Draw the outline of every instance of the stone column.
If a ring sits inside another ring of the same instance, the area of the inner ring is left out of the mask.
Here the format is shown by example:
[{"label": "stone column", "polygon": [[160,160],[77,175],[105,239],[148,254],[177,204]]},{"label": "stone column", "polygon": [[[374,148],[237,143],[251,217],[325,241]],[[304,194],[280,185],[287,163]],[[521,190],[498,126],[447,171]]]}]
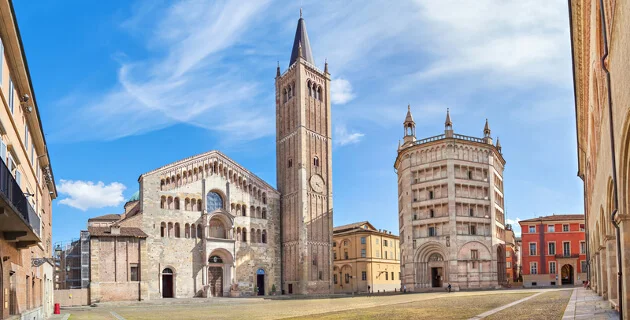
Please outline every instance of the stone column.
[{"label": "stone column", "polygon": [[630,312],[628,307],[630,306],[630,213],[616,216],[616,219],[620,226],[622,265],[621,264],[622,276],[622,295],[623,318],[626,319],[630,319]]},{"label": "stone column", "polygon": [[618,271],[616,247],[616,236],[607,236],[606,247],[607,255],[607,265],[609,266],[608,277],[608,281],[609,285],[608,294],[609,299],[618,299],[618,282],[617,275]]},{"label": "stone column", "polygon": [[601,294],[605,301],[606,300],[608,299],[608,267],[607,262],[606,247],[601,245],[600,249],[600,253],[601,277]]}]

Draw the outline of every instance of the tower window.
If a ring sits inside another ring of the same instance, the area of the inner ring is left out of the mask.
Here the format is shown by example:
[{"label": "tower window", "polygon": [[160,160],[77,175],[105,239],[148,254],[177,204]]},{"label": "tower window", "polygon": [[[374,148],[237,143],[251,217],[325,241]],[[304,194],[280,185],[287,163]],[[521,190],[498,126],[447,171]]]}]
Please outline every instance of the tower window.
[{"label": "tower window", "polygon": [[322,94],[322,90],[320,86],[317,90],[318,100],[323,101]]},{"label": "tower window", "polygon": [[316,155],[313,159],[313,164],[315,167],[319,167],[319,159]]},{"label": "tower window", "polygon": [[292,166],[292,159],[289,159],[288,162],[288,167],[291,168]]},{"label": "tower window", "polygon": [[434,209],[430,209],[430,218],[434,218]]},{"label": "tower window", "polygon": [[433,191],[429,191],[429,199],[434,199],[434,195]]},{"label": "tower window", "polygon": [[313,91],[310,85],[310,83],[307,84],[308,89],[308,93],[309,97],[312,97],[313,95]]},{"label": "tower window", "polygon": [[473,179],[473,175],[472,171],[468,171],[468,178],[472,180]]},{"label": "tower window", "polygon": [[469,210],[469,214],[472,218],[474,215],[474,211],[471,207]]}]

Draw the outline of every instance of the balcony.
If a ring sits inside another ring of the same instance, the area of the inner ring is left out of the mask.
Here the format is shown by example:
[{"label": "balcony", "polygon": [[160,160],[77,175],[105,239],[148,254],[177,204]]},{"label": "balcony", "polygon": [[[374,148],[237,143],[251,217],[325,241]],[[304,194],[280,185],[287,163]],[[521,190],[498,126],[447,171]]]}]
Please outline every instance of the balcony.
[{"label": "balcony", "polygon": [[9,242],[16,242],[19,248],[29,247],[36,244],[41,241],[40,236],[40,219],[36,212],[30,204],[23,191],[17,183],[4,162],[0,160],[0,232],[3,232],[4,239]]},{"label": "balcony", "polygon": [[560,253],[555,255],[555,258],[579,258],[580,255],[578,254],[572,254]]}]

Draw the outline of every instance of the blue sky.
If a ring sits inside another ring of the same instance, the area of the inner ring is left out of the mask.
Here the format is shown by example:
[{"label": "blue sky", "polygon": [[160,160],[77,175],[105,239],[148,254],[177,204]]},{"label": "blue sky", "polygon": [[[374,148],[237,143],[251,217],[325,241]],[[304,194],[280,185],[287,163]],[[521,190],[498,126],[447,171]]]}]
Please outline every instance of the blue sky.
[{"label": "blue sky", "polygon": [[53,239],[59,241],[77,237],[90,216],[122,212],[124,203],[138,188],[139,175],[168,163],[216,148],[275,186],[274,83],[276,64],[287,68],[300,6],[303,10],[315,59],[320,68],[328,58],[332,81],[334,225],[370,220],[377,227],[397,232],[396,174],[392,168],[408,102],[416,120],[418,138],[442,133],[446,108],[450,108],[456,133],[481,137],[485,118],[489,119],[493,138],[500,137],[507,164],[505,172],[505,202],[509,221],[556,213],[583,213],[582,186],[576,175],[576,145],[567,8],[564,1],[341,1],[91,1],[68,0],[63,3],[16,1],[15,5],[60,195],[53,205]]}]

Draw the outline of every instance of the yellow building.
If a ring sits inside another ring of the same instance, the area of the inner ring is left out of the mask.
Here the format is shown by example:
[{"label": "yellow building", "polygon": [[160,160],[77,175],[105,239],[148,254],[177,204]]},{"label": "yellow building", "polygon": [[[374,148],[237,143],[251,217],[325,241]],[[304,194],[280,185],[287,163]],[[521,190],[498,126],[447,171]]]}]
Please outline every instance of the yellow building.
[{"label": "yellow building", "polygon": [[44,319],[49,317],[53,310],[53,253],[51,240],[52,220],[52,202],[57,195],[38,106],[33,87],[21,37],[11,0],[0,0],[0,258],[0,319]]},{"label": "yellow building", "polygon": [[399,237],[386,230],[378,230],[366,221],[335,227],[333,231],[333,256],[334,262],[333,275],[334,293],[368,292],[368,286],[372,292],[378,292],[400,290],[401,286],[400,269],[400,256]]}]

